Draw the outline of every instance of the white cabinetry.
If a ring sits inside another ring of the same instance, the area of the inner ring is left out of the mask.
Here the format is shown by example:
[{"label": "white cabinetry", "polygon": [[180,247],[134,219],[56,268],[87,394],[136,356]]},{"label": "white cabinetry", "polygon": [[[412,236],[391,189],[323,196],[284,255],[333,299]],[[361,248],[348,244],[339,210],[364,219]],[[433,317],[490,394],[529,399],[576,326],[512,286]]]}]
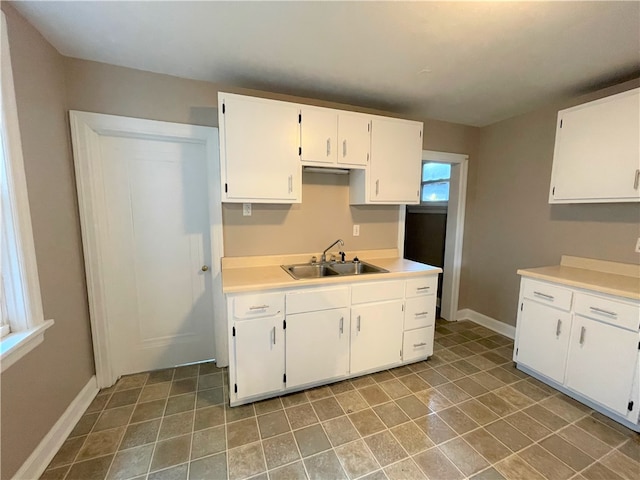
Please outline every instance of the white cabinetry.
[{"label": "white cabinetry", "polygon": [[219,93],[219,114],[220,136],[222,198],[223,202],[281,203],[301,203],[301,174],[299,154],[299,135],[298,110],[297,106],[289,103],[230,94]]},{"label": "white cabinetry", "polygon": [[286,338],[286,387],[291,388],[312,384],[316,382],[346,376],[349,372],[349,331],[350,327],[349,308],[349,287],[339,287],[323,289],[312,289],[287,293]]},{"label": "white cabinetry", "polygon": [[304,165],[313,165],[330,167],[353,168],[364,168],[368,163],[370,152],[370,117],[363,114],[344,112],[332,109],[308,106],[301,106],[300,113],[301,160]]},{"label": "white cabinetry", "polygon": [[554,157],[549,200],[550,203],[591,203],[640,201],[640,89],[635,89],[558,112]]},{"label": "white cabinetry", "polygon": [[514,357],[519,367],[566,393],[612,417],[638,430],[639,398],[638,386],[639,360],[640,303],[620,298],[548,282],[526,278],[522,278]]},{"label": "white cabinetry", "polygon": [[404,312],[404,326],[402,356],[404,362],[422,360],[433,354],[433,344],[435,324],[437,277],[425,277],[406,281],[406,296]]},{"label": "white cabinetry", "polygon": [[369,168],[365,171],[357,171],[351,172],[350,181],[350,204],[418,204],[421,174],[422,136],[423,123],[376,116],[372,118],[371,137],[371,155]]}]

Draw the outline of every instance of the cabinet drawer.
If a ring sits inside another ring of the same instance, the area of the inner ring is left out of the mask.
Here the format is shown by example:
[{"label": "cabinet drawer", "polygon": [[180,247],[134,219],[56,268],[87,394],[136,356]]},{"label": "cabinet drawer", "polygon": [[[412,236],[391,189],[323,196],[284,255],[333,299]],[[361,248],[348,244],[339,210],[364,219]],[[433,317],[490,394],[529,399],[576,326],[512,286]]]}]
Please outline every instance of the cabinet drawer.
[{"label": "cabinet drawer", "polygon": [[434,327],[430,326],[426,327],[404,332],[403,349],[403,361],[408,361],[417,360],[421,358],[425,358],[433,354],[433,349]]},{"label": "cabinet drawer", "polygon": [[637,332],[640,327],[640,306],[622,302],[602,297],[580,293],[575,293],[575,312],[580,315],[625,328]]},{"label": "cabinet drawer", "polygon": [[406,299],[405,307],[404,328],[406,330],[429,326],[433,325],[435,319],[436,295],[425,295]]},{"label": "cabinet drawer", "polygon": [[338,287],[340,288],[317,289],[302,291],[295,291],[286,294],[286,313],[291,314],[340,308],[349,306],[349,287]]},{"label": "cabinet drawer", "polygon": [[418,278],[409,280],[406,281],[406,298],[422,295],[431,294],[435,294],[437,291],[438,276],[431,276]]},{"label": "cabinet drawer", "polygon": [[572,291],[558,286],[554,284],[528,279],[523,279],[522,289],[524,297],[537,301],[543,304],[551,305],[564,310],[570,310],[573,293]]},{"label": "cabinet drawer", "polygon": [[383,301],[403,298],[404,294],[405,283],[403,279],[396,281],[391,281],[371,283],[361,284],[352,285],[352,304]]},{"label": "cabinet drawer", "polygon": [[284,315],[285,299],[284,293],[266,293],[262,294],[250,294],[237,296],[233,298],[233,314],[236,319],[245,319],[274,316],[280,314]]}]

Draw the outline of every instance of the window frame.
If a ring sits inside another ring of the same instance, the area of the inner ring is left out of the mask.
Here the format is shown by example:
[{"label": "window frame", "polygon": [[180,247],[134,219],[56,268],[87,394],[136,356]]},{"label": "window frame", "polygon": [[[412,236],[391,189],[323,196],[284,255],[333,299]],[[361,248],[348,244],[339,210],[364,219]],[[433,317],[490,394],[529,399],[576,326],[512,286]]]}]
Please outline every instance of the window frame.
[{"label": "window frame", "polygon": [[43,341],[45,330],[54,324],[53,320],[44,320],[40,287],[36,259],[21,141],[8,39],[6,17],[2,11],[1,20],[1,60],[0,71],[1,77],[0,110],[1,119],[0,128],[2,155],[0,159],[0,218],[3,227],[0,239],[1,274],[6,294],[3,302],[11,332],[0,340],[0,371],[4,371]]},{"label": "window frame", "polygon": [[[422,180],[423,176],[424,165],[428,163],[450,164],[446,162],[439,162],[431,160],[422,160],[421,166],[420,201],[419,207],[431,207],[436,210],[440,211],[444,209],[446,211],[448,205],[448,201],[435,201],[431,202],[422,200],[423,187],[427,184],[439,183],[444,180],[432,180],[424,181]],[[449,178],[445,180],[450,184],[451,180],[451,171],[450,169]]]}]

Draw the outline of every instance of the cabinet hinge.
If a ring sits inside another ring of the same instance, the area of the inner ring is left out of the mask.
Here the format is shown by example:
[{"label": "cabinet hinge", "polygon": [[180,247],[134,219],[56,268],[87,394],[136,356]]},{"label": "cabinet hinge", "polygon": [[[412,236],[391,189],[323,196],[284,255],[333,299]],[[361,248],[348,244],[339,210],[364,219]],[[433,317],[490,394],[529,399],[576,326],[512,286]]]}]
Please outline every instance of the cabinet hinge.
[{"label": "cabinet hinge", "polygon": [[519,348],[516,348],[516,357],[518,354]]},{"label": "cabinet hinge", "polygon": [[632,411],[633,410],[634,402],[632,401],[631,400],[628,404],[627,409],[628,407],[628,411]]},{"label": "cabinet hinge", "polygon": [[300,146],[298,150],[298,155],[301,156],[302,154],[302,149]]},{"label": "cabinet hinge", "polygon": [[520,311],[523,311],[523,301],[521,304]]},{"label": "cabinet hinge", "polygon": [[234,384],[234,393],[237,393],[238,391],[237,384]]},{"label": "cabinet hinge", "polygon": [[225,106],[225,103],[223,103],[222,106],[222,112],[224,115],[226,110]]},{"label": "cabinet hinge", "polygon": [[555,193],[555,187],[553,187],[552,191],[552,195],[556,194]]},{"label": "cabinet hinge", "polygon": [[283,382],[286,383],[287,379],[286,380],[287,376],[286,378],[286,373],[284,373],[283,376]]},{"label": "cabinet hinge", "polygon": [[286,329],[286,320],[283,320],[283,329]]},{"label": "cabinet hinge", "polygon": [[422,131],[421,129],[419,135],[421,139],[422,136]]},{"label": "cabinet hinge", "polygon": [[372,131],[371,130],[371,124],[369,121],[368,126],[368,132]]},{"label": "cabinet hinge", "polygon": [[228,185],[229,184],[225,183],[225,193],[229,192],[228,191]]},{"label": "cabinet hinge", "polygon": [[235,337],[236,335],[236,331],[235,327],[236,326],[232,327],[232,336]]},{"label": "cabinet hinge", "polygon": [[638,345],[638,350],[640,350],[640,341]]},{"label": "cabinet hinge", "polygon": [[560,126],[561,129],[563,125],[563,119],[561,119]]},{"label": "cabinet hinge", "polygon": [[402,311],[404,311],[404,304],[402,304]]},{"label": "cabinet hinge", "polygon": [[301,124],[302,118],[301,112],[298,117],[298,121],[300,125]]}]

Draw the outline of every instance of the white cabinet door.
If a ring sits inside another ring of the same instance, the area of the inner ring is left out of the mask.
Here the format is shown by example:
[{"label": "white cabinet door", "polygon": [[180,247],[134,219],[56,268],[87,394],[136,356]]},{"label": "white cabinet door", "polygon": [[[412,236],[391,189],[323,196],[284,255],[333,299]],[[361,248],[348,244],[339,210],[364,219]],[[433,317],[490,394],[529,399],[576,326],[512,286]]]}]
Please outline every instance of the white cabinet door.
[{"label": "white cabinet door", "polygon": [[338,157],[338,114],[336,110],[324,108],[307,106],[302,106],[300,110],[301,118],[300,130],[301,132],[301,158],[302,162],[314,162],[320,164],[334,165]]},{"label": "white cabinet door", "polygon": [[370,202],[418,204],[421,179],[422,131],[422,123],[381,117],[374,117],[372,121],[369,197]]},{"label": "white cabinet door", "polygon": [[286,372],[287,376],[286,387],[289,388],[344,376],[348,375],[349,365],[349,332],[350,327],[349,308],[336,309],[288,315],[286,321]]},{"label": "white cabinet door", "polygon": [[371,130],[370,119],[369,115],[355,113],[339,112],[338,117],[338,145],[337,158],[338,164],[361,166],[365,166],[369,163],[371,141],[370,130]]},{"label": "white cabinet door", "polygon": [[351,312],[351,374],[399,363],[401,359],[403,324],[402,299],[388,302],[365,304],[352,307]]},{"label": "white cabinet door", "polygon": [[235,336],[234,340],[235,360],[235,385],[238,399],[282,390],[284,386],[285,360],[285,342],[282,318],[263,318],[239,321],[235,322]]},{"label": "white cabinet door", "polygon": [[640,201],[640,189],[638,184],[640,149],[640,88],[558,112],[558,118],[551,185],[549,201],[553,203],[626,201]]},{"label": "white cabinet door", "polygon": [[219,93],[219,115],[223,202],[277,203],[301,203],[301,171],[299,155],[299,138],[298,107],[293,104],[249,97]]},{"label": "white cabinet door", "polygon": [[597,402],[621,415],[626,416],[628,412],[628,402],[630,401],[634,370],[638,357],[638,333],[576,315],[572,331],[567,368],[567,387]]},{"label": "white cabinet door", "polygon": [[559,383],[563,383],[571,324],[571,314],[524,298],[518,322],[518,332],[516,361]]}]

